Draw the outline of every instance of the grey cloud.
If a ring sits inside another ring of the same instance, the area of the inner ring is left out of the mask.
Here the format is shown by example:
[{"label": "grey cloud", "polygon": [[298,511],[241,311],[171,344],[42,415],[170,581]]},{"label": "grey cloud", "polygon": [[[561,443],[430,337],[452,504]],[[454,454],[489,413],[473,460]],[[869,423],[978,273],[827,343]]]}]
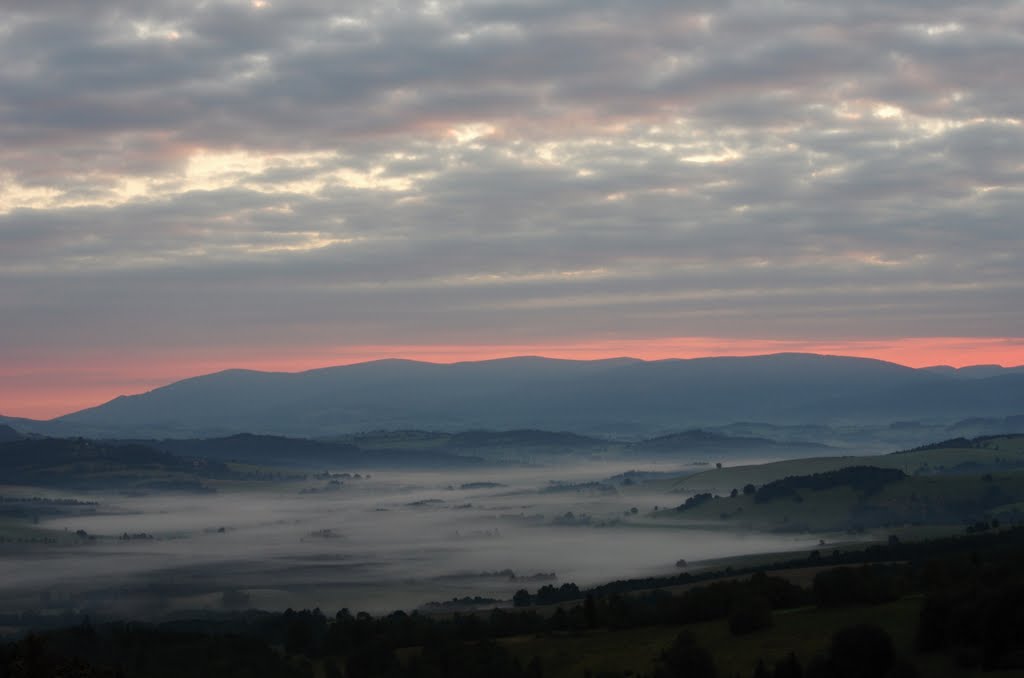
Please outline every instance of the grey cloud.
[{"label": "grey cloud", "polygon": [[[736,333],[744,336],[1021,334],[1019,205],[1024,188],[1021,75],[1024,21],[1015,3],[745,3],[599,2],[461,3],[430,16],[411,4],[274,3],[258,12],[247,5],[95,2],[7,3],[13,20],[0,40],[0,182],[55,192],[55,204],[8,210],[0,216],[0,312],[18,313],[23,322],[0,330],[3,344],[122,342],[283,341],[289,333],[379,343],[398,337],[438,341],[584,336]],[[230,176],[234,186],[199,186],[183,173],[196,150],[318,154],[315,159]],[[146,179],[157,193],[110,206],[61,204],[114,201],[125,179]],[[133,39],[133,21],[179,31],[179,40]],[[481,122],[480,138],[458,141],[452,129]],[[361,173],[387,184],[369,189],[344,173]],[[320,189],[265,192],[304,181]]]}]

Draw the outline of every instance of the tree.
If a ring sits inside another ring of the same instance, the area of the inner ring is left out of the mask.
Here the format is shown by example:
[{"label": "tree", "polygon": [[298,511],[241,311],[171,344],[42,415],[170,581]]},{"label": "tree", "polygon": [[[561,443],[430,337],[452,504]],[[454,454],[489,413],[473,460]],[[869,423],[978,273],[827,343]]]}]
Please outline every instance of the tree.
[{"label": "tree", "polygon": [[803,678],[803,671],[801,665],[794,652],[791,651],[786,657],[777,661],[774,667],[774,674],[773,678]]},{"label": "tree", "polygon": [[711,655],[707,649],[698,645],[692,632],[683,631],[676,638],[671,646],[662,653],[661,661],[663,665],[656,675],[660,678],[717,678],[717,672]]},{"label": "tree", "polygon": [[597,628],[597,613],[595,601],[592,594],[588,594],[585,599],[584,604],[584,612],[586,621],[588,628]]},{"label": "tree", "polygon": [[836,678],[874,678],[885,675],[894,664],[895,654],[891,638],[885,630],[873,624],[861,624],[836,631],[832,639],[829,652],[829,662]]}]

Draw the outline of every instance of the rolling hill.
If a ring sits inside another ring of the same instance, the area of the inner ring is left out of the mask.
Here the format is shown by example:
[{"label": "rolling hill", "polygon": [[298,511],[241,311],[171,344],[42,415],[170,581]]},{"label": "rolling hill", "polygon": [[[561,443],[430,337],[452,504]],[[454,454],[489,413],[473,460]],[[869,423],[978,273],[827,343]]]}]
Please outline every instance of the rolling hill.
[{"label": "rolling hill", "polygon": [[994,518],[1008,522],[1019,521],[1024,500],[1024,434],[972,439],[954,439],[905,451],[870,457],[825,457],[710,470],[671,481],[668,487],[690,497],[675,510],[663,511],[658,516],[701,521],[742,528],[781,531],[833,531],[886,526],[956,525]]}]

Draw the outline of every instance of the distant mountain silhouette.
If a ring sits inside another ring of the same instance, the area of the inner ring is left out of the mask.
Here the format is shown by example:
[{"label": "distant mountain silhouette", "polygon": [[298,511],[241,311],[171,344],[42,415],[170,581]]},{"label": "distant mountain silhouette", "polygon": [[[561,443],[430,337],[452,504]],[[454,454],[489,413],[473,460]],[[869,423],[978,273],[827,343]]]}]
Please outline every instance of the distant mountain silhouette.
[{"label": "distant mountain silhouette", "polygon": [[590,362],[527,357],[449,364],[386,360],[293,373],[270,373],[235,369],[184,380],[140,395],[119,397],[105,404],[45,422],[62,434],[190,438],[231,435],[240,432],[283,435],[324,436],[372,430],[414,430],[535,429],[636,437],[742,421],[760,421],[787,424],[818,422],[856,423],[922,419],[952,422],[972,417],[1004,417],[1024,412],[1024,374],[1008,369],[994,376],[967,378],[931,369],[918,370],[878,360],[808,354],[778,354],[761,356],[646,361],[624,358]]}]

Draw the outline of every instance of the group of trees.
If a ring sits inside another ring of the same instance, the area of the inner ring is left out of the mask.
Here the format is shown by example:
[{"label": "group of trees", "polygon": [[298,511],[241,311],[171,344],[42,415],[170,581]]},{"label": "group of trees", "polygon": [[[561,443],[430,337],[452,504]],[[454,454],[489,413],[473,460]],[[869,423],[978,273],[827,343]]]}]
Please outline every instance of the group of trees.
[{"label": "group of trees", "polygon": [[686,499],[683,503],[676,507],[676,511],[685,511],[702,505],[713,499],[715,497],[710,493],[698,493]]},{"label": "group of trees", "polygon": [[943,652],[952,654],[957,664],[966,667],[979,667],[986,670],[1024,668],[1024,574],[1019,569],[1019,563],[997,563],[972,567],[961,564],[960,570],[968,569],[970,574],[944,586],[934,588],[925,599],[921,612],[917,638],[919,650],[929,652]]},{"label": "group of trees", "polygon": [[[918,674],[914,666],[896,652],[892,639],[884,629],[872,624],[860,624],[839,629],[832,637],[826,651],[813,657],[805,664],[792,652],[775,661],[772,669],[762,660],[757,661],[751,678],[916,678]],[[653,678],[719,678],[714,657],[706,648],[700,646],[692,633],[684,630],[662,654]]]},{"label": "group of trees", "polygon": [[546,585],[539,588],[536,594],[531,595],[527,589],[519,589],[513,597],[513,604],[517,607],[523,607],[531,605],[550,605],[582,598],[580,590],[576,584],[569,582],[557,587],[553,585]]},{"label": "group of trees", "polygon": [[40,635],[31,635],[17,642],[0,647],[0,676],[14,678],[174,678],[182,676],[201,678],[313,678],[309,662],[301,658],[282,656],[259,638],[245,635],[173,631],[141,625],[113,624],[95,628],[86,621],[77,626]]}]

